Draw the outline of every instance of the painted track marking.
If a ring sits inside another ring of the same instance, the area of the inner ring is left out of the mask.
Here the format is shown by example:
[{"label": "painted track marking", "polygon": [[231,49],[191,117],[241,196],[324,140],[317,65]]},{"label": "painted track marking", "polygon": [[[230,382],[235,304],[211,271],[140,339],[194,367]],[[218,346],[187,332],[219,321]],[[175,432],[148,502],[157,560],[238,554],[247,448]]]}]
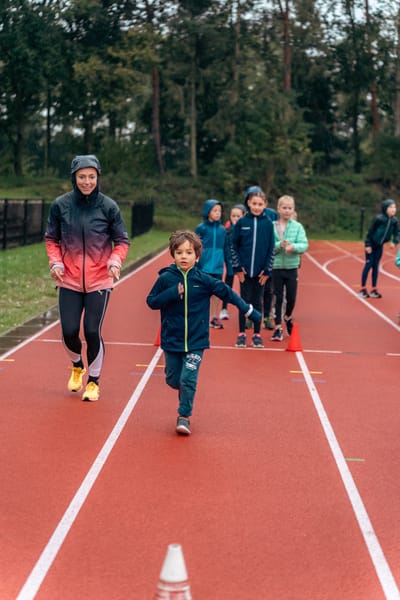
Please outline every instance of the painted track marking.
[{"label": "painted track marking", "polygon": [[368,514],[349,469],[335,434],[316,388],[311,377],[311,374],[301,352],[296,352],[296,357],[302,370],[307,386],[327,440],[342,480],[373,564],[384,593],[387,600],[396,600],[400,599],[400,592],[369,518]]},{"label": "painted track marking", "polygon": [[81,484],[70,504],[53,533],[18,595],[16,600],[32,600],[35,596],[53,563],[62,545],[90,492],[130,416],[161,356],[162,350],[158,348],[132,395],[121,414],[117,422]]}]

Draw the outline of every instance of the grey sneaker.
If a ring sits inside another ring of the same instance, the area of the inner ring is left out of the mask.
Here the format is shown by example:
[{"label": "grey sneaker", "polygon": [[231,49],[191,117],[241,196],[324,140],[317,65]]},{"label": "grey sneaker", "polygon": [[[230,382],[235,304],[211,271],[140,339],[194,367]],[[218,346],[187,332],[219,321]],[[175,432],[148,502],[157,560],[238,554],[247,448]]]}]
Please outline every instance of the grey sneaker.
[{"label": "grey sneaker", "polygon": [[380,298],[383,296],[378,292],[379,291],[375,289],[371,291],[369,295],[372,298]]},{"label": "grey sneaker", "polygon": [[186,417],[178,416],[177,419],[176,427],[176,431],[178,434],[185,435],[189,435],[191,434],[190,425],[190,420]]},{"label": "grey sneaker", "polygon": [[369,295],[366,289],[364,288],[363,288],[359,291],[358,295],[359,297],[364,298],[368,298],[369,296]]}]

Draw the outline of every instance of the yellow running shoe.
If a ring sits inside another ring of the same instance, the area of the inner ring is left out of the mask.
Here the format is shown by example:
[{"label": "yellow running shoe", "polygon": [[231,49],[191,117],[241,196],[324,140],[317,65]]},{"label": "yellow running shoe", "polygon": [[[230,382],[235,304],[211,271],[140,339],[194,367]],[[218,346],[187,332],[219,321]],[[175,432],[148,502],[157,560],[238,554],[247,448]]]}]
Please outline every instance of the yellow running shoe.
[{"label": "yellow running shoe", "polygon": [[85,390],[82,396],[82,400],[85,401],[92,401],[90,402],[97,401],[99,398],[100,392],[99,387],[95,382],[91,381],[87,383]]},{"label": "yellow running shoe", "polygon": [[76,367],[72,367],[72,372],[70,378],[68,382],[68,390],[74,392],[78,392],[81,390],[83,383],[83,377],[86,371],[84,368]]}]

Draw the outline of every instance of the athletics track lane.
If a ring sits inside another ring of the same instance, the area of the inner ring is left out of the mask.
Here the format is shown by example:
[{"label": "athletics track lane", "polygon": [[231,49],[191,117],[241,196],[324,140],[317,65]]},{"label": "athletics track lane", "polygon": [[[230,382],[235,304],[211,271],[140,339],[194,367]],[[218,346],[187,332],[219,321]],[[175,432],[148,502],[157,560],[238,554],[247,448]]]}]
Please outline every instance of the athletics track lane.
[{"label": "athletics track lane", "polygon": [[[236,319],[229,321],[223,331],[211,331],[213,348],[204,355],[191,439],[178,438],[174,433],[175,393],[164,386],[161,357],[45,577],[36,598],[151,599],[168,543],[182,542],[194,599],[378,599],[390,596],[382,590],[312,402],[296,354],[283,351],[287,343],[273,344],[265,334],[266,350],[242,350],[231,348],[236,336]],[[126,279],[114,290],[104,330],[108,344],[100,403],[91,406],[64,392],[65,358],[56,325],[0,363],[2,387],[2,482],[0,519],[2,576],[0,582],[0,598],[15,598],[153,358],[158,315],[145,308],[144,299],[160,265],[170,261],[163,256]],[[399,429],[394,370],[397,364],[398,331],[305,256],[300,275],[299,305],[296,314],[306,362],[350,468],[394,577],[399,581],[398,471]],[[362,256],[359,245],[342,259],[344,244],[312,243],[309,255],[321,265],[330,259],[347,286],[357,291]],[[382,278],[383,301],[389,317],[397,307],[395,280]],[[48,364],[43,382],[36,376],[41,364]]]}]

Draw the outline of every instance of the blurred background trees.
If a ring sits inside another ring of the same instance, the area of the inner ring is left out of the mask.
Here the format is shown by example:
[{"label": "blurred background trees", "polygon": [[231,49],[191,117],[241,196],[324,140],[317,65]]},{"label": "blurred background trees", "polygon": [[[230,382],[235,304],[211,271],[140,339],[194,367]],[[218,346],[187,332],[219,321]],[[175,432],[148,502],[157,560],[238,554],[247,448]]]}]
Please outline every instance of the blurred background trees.
[{"label": "blurred background trees", "polygon": [[250,184],[259,183],[273,196],[275,190],[288,190],[296,183],[325,176],[362,175],[396,193],[400,184],[398,170],[400,155],[400,8],[395,0],[122,0],[6,0],[0,3],[0,175],[64,175],[74,153],[97,152],[107,173],[134,178],[179,176],[192,179],[211,178],[225,194],[236,194]]}]

